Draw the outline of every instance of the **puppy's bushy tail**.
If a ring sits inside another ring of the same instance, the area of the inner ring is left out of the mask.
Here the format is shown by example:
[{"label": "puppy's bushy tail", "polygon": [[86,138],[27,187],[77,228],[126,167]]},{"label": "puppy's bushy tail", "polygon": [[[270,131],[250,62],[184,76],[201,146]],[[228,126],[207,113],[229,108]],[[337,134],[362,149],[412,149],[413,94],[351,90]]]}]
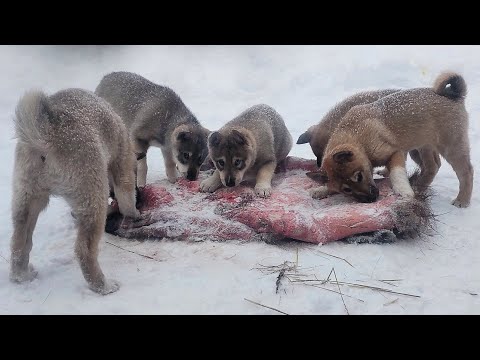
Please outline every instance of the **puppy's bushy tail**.
[{"label": "puppy's bushy tail", "polygon": [[434,83],[433,88],[434,92],[439,95],[444,96],[453,100],[462,99],[466,96],[467,92],[467,86],[465,81],[463,77],[457,73],[451,72],[442,72],[436,79]]},{"label": "puppy's bushy tail", "polygon": [[45,152],[49,149],[48,140],[48,132],[51,125],[52,115],[48,98],[46,94],[39,90],[30,90],[23,95],[16,106],[14,122],[15,122],[15,133],[18,140],[41,152]]}]

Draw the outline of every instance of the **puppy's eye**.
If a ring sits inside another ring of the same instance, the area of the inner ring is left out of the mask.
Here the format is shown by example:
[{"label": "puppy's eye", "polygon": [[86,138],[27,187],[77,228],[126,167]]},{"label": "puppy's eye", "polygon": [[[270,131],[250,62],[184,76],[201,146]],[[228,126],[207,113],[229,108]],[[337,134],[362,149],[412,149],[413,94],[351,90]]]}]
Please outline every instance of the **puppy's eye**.
[{"label": "puppy's eye", "polygon": [[183,154],[183,158],[186,160],[188,160],[190,158],[190,154],[188,152],[184,152]]},{"label": "puppy's eye", "polygon": [[357,175],[357,182],[361,182],[363,180],[363,176],[361,172],[360,171]]},{"label": "puppy's eye", "polygon": [[223,167],[224,167],[225,163],[224,164],[224,160],[218,160],[217,162],[218,166]]},{"label": "puppy's eye", "polygon": [[352,191],[352,190],[349,186],[345,185],[342,186],[342,191],[345,193],[351,193]]},{"label": "puppy's eye", "polygon": [[236,167],[240,167],[242,165],[243,161],[244,160],[236,159],[234,163],[234,164]]}]

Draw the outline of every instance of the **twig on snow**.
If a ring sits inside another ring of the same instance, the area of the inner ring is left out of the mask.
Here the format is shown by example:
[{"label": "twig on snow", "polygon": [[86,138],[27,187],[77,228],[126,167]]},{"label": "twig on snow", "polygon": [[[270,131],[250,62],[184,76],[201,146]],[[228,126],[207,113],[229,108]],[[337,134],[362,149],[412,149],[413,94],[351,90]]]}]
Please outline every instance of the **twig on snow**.
[{"label": "twig on snow", "polygon": [[244,298],[244,300],[245,300],[256,305],[278,312],[285,315],[289,315],[289,314],[282,311],[269,306],[264,305],[248,299]]},{"label": "twig on snow", "polygon": [[137,255],[145,258],[149,259],[159,262],[163,261],[150,256],[138,253],[124,248],[112,243],[108,241],[105,242],[110,245],[111,245],[120,249]]}]

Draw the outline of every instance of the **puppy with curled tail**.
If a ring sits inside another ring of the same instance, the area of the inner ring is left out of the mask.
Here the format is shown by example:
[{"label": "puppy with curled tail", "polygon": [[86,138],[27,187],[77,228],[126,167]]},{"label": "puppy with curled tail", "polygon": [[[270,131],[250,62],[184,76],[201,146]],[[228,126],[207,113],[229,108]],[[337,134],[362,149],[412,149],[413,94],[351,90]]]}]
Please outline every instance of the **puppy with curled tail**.
[{"label": "puppy with curled tail", "polygon": [[417,88],[399,91],[368,104],[354,106],[347,112],[331,135],[323,155],[322,168],[328,178],[327,189],[323,194],[340,192],[352,196],[362,202],[374,202],[378,197],[378,190],[373,179],[373,167],[387,166],[394,192],[404,197],[411,197],[415,195],[408,180],[405,168],[406,152],[417,150],[411,158],[419,157],[421,163],[422,171],[415,181],[422,188],[430,184],[437,173],[440,165],[439,153],[451,165],[459,180],[459,192],[452,204],[461,208],[468,207],[471,199],[474,172],[470,159],[470,149],[468,135],[469,120],[465,105],[467,86],[462,76],[456,73],[444,72],[438,76],[432,88]]},{"label": "puppy with curled tail", "polygon": [[104,231],[107,214],[109,190],[115,190],[120,212],[125,216],[137,219],[141,216],[136,208],[135,175],[135,158],[126,127],[108,103],[91,92],[79,89],[66,89],[49,96],[38,90],[29,91],[19,100],[14,118],[17,141],[15,152],[12,209],[13,231],[11,242],[10,280],[18,283],[33,280],[37,274],[29,260],[33,234],[39,213],[47,207],[51,195],[63,197],[71,207],[78,230],[75,249],[85,279],[92,290],[103,295],[117,291],[120,283],[105,277],[98,262],[98,245]]}]

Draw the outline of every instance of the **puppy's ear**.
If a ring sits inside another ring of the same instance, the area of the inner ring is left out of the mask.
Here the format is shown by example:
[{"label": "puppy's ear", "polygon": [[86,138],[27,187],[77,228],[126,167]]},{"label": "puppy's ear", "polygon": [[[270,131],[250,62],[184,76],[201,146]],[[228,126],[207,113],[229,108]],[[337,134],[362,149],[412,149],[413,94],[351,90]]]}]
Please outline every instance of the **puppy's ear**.
[{"label": "puppy's ear", "polygon": [[349,151],[339,151],[333,155],[333,160],[338,163],[341,164],[348,162],[351,162],[353,159],[353,152]]},{"label": "puppy's ear", "polygon": [[325,170],[326,169],[320,168],[318,171],[308,172],[306,174],[309,178],[317,182],[322,183],[327,183],[328,181],[328,176]]},{"label": "puppy's ear", "polygon": [[353,182],[357,182],[357,183],[362,181],[363,179],[363,175],[362,171],[357,171],[352,175],[351,179]]},{"label": "puppy's ear", "polygon": [[185,142],[191,139],[192,135],[191,132],[181,131],[183,132],[179,132],[179,134],[177,136],[177,140],[182,141],[180,142]]},{"label": "puppy's ear", "polygon": [[219,132],[215,131],[210,134],[208,138],[209,144],[209,145],[213,147],[217,147],[220,143],[221,139],[221,135]]},{"label": "puppy's ear", "polygon": [[246,139],[244,135],[240,132],[234,129],[231,133],[233,141],[234,141],[239,145],[246,145],[248,144]]},{"label": "puppy's ear", "polygon": [[301,135],[300,135],[296,143],[297,144],[302,144],[309,143],[311,139],[311,135],[309,131],[308,130]]}]

